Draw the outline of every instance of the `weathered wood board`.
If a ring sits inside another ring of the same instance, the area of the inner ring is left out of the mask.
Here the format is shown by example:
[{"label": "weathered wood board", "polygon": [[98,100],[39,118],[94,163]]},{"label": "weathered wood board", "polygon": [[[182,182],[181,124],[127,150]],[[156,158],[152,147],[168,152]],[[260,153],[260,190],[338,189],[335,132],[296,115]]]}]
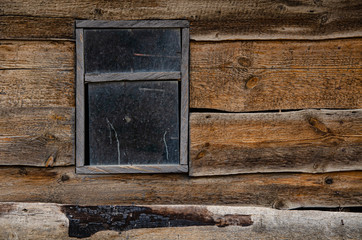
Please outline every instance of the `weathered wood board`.
[{"label": "weathered wood board", "polygon": [[55,107],[74,107],[75,103],[74,71],[65,69],[40,69],[12,69],[0,70],[0,101],[2,110],[10,108]]},{"label": "weathered wood board", "polygon": [[355,170],[362,170],[362,110],[305,110],[279,113],[246,113],[242,114],[228,113],[193,113],[190,118],[190,175],[195,176],[232,174],[258,172],[321,172]]},{"label": "weathered wood board", "polygon": [[74,18],[54,17],[42,17],[20,16],[4,16],[0,14],[0,39],[62,39],[74,39],[74,25],[75,21]]},{"label": "weathered wood board", "polygon": [[51,68],[69,70],[73,70],[75,67],[74,55],[75,51],[75,43],[68,41],[34,41],[4,40],[0,42],[0,69],[4,70],[7,69],[42,69]]},{"label": "weathered wood board", "polygon": [[59,166],[74,165],[74,108],[53,108],[12,108],[0,109],[0,165],[22,165],[48,167]]},{"label": "weathered wood board", "polygon": [[361,96],[362,88],[362,71],[361,67],[362,47],[360,39],[342,40],[314,42],[284,41],[278,42],[233,42],[211,43],[191,43],[190,102],[190,108],[202,108],[236,112],[287,109],[326,108],[362,108]]},{"label": "weathered wood board", "polygon": [[0,203],[0,239],[7,239],[17,238],[22,239],[77,239],[74,237],[92,239],[161,239],[245,239],[339,239],[343,238],[358,239],[362,236],[362,222],[360,213],[312,211],[291,211],[262,208],[182,205],[178,206],[173,205],[159,206],[155,205],[143,206],[71,206],[48,203]]},{"label": "weathered wood board", "polygon": [[362,200],[361,188],[362,180],[362,172],[345,172],[318,174],[289,173],[253,174],[213,177],[205,177],[191,178],[186,174],[155,174],[151,175],[139,174],[104,175],[76,175],[73,167],[40,168],[28,167],[0,167],[0,201],[33,202],[49,202],[80,205],[141,204],[207,204],[250,206],[259,206],[272,207],[280,209],[287,209],[301,207],[336,207],[361,206]]},{"label": "weathered wood board", "polygon": [[[0,29],[0,38],[74,38],[74,34],[71,28],[70,18],[75,19],[131,20],[140,19],[188,19],[191,23],[191,39],[200,40],[273,39],[323,39],[357,37],[362,37],[361,2],[357,0],[345,1],[326,0],[322,1],[301,0],[297,2],[293,1],[269,1],[256,2],[252,0],[243,1],[187,0],[182,1],[172,0],[120,1],[115,2],[104,0],[91,0],[77,1],[69,0],[60,2],[56,0],[41,2],[34,0],[1,0],[0,5],[0,18],[3,23]],[[26,29],[24,29],[24,23],[29,23]]]}]

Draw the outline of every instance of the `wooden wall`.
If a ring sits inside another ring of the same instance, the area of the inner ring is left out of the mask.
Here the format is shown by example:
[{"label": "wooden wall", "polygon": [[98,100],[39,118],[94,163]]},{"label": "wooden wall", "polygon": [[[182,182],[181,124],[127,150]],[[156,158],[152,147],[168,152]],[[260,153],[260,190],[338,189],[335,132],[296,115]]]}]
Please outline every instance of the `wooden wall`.
[{"label": "wooden wall", "polygon": [[[308,0],[253,1],[175,0],[112,1],[100,0],[52,0],[46,1],[24,0],[1,0],[0,8],[0,201],[25,202],[51,202],[67,204],[209,204],[270,207],[279,208],[361,206],[362,202],[362,104],[361,100],[362,84],[362,1]],[[120,175],[92,176],[75,174],[74,164],[75,92],[75,52],[74,23],[76,19],[130,20],[135,19],[187,19],[191,22],[190,67],[190,174]]]}]

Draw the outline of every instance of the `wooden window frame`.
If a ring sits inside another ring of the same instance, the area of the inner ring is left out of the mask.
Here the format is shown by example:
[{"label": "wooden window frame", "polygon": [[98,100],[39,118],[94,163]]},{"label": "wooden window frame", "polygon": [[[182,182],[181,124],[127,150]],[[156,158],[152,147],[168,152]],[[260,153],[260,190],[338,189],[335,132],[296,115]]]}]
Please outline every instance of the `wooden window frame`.
[{"label": "wooden window frame", "polygon": [[[148,20],[126,21],[79,20],[76,23],[76,174],[105,174],[128,173],[177,173],[188,172],[189,144],[189,22],[186,20]],[[180,112],[180,138],[179,164],[130,165],[85,165],[85,122],[86,118],[85,113],[85,85],[89,82],[106,82],[128,80],[128,81],[147,80],[177,80],[181,79]],[[174,72],[149,72],[125,73],[84,74],[84,29],[143,29],[179,28],[181,31],[181,70]]]}]

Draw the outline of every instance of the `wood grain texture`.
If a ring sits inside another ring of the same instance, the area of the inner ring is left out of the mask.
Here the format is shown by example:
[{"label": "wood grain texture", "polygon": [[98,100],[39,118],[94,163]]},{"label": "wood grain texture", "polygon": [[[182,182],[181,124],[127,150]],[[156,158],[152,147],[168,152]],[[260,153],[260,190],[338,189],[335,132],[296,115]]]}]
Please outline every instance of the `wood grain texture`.
[{"label": "wood grain texture", "polygon": [[48,167],[74,165],[74,108],[13,108],[11,109],[0,109],[0,165],[22,165]]},{"label": "wood grain texture", "polygon": [[0,70],[0,97],[1,109],[13,108],[40,107],[75,107],[75,101],[74,76],[74,70],[62,69],[40,69],[12,69]]},{"label": "wood grain texture", "polygon": [[75,44],[71,42],[39,41],[0,41],[0,98],[1,108],[22,107],[69,107],[75,105],[74,69],[75,67],[74,58]]},{"label": "wood grain texture", "polygon": [[274,207],[280,209],[286,209],[300,207],[315,207],[319,206],[330,207],[360,206],[362,201],[361,189],[362,177],[362,172],[347,172],[316,174],[298,174],[294,173],[258,174],[238,175],[230,176],[190,178],[185,174],[133,174],[111,175],[76,175],[73,167],[40,168],[24,167],[1,167],[0,172],[0,201],[31,202],[48,202],[85,205],[134,204],[207,204]]},{"label": "wood grain texture", "polygon": [[52,17],[42,17],[20,16],[4,16],[0,13],[0,39],[58,39],[74,39],[74,18]]},{"label": "wood grain texture", "polygon": [[347,110],[343,111],[323,110],[303,110],[303,111],[279,113],[249,113],[245,114],[199,113],[192,113],[190,120],[191,127],[190,176],[216,175],[259,172],[322,172],[352,170],[362,170],[362,110]]},{"label": "wood grain texture", "polygon": [[[191,39],[198,40],[272,39],[323,39],[357,37],[361,37],[362,32],[361,9],[361,2],[357,0],[345,1],[330,0],[320,1],[305,0],[297,1],[262,1],[256,2],[252,0],[240,1],[191,0],[175,1],[162,0],[130,1],[115,2],[104,0],[90,0],[78,1],[68,0],[60,2],[55,0],[44,2],[33,0],[2,0],[0,4],[0,14],[9,18],[16,16],[15,20],[7,19],[6,25],[13,25],[10,29],[23,29],[23,23],[29,21],[29,29],[19,33],[2,26],[5,38],[28,38],[34,36],[40,36],[45,32],[44,37],[59,38],[74,38],[74,33],[69,28],[69,18],[78,19],[127,20],[160,19],[188,19],[191,23]],[[59,18],[64,18],[64,22],[60,24],[61,29],[57,29]],[[37,29],[35,22],[42,22],[40,29]],[[47,32],[49,28],[54,29],[52,33]],[[65,35],[62,29],[68,31]]]},{"label": "wood grain texture", "polygon": [[3,41],[0,41],[0,69],[19,69],[52,68],[72,70],[74,69],[74,59],[75,45],[73,42],[65,41],[24,41],[7,40]]},{"label": "wood grain texture", "polygon": [[[180,205],[182,206],[169,205],[163,206],[150,205],[146,206],[134,206],[134,208],[145,209],[150,212],[154,212],[179,218],[188,218],[195,217],[197,221],[204,219],[208,221],[215,221],[227,226],[222,227],[214,226],[186,226],[182,227],[172,226],[157,228],[153,224],[147,228],[133,229],[132,227],[123,231],[99,231],[87,238],[92,240],[99,239],[148,239],[179,239],[183,240],[216,239],[326,239],[339,239],[343,238],[354,239],[359,239],[362,233],[360,227],[362,223],[360,213],[311,211],[298,211],[278,210],[266,208],[212,206]],[[85,207],[61,205],[52,203],[0,203],[1,212],[0,217],[1,239],[11,239],[17,237],[21,239],[76,239],[69,236],[70,232],[74,231],[72,224],[66,217],[67,213],[63,213],[64,209],[71,209],[82,211],[72,217],[90,217],[82,220],[84,232],[88,230],[84,222],[94,220],[93,212],[105,211],[96,217],[101,218],[113,217],[107,219],[106,223],[112,223],[123,216],[130,216],[130,212],[123,212],[118,209],[133,208],[128,206],[89,206]],[[251,218],[252,226],[240,226],[244,218]],[[107,229],[118,225],[105,224],[103,228]],[[142,219],[139,215],[134,214],[130,217]],[[88,233],[95,232],[91,227]],[[155,213],[151,218],[154,222]],[[145,214],[140,216],[149,216]]]},{"label": "wood grain texture", "polygon": [[362,88],[361,57],[362,47],[360,39],[302,42],[297,41],[239,42],[205,43],[191,43],[191,70],[190,74],[191,108],[200,108],[215,109],[234,112],[291,109],[318,108],[362,108],[361,96]]}]

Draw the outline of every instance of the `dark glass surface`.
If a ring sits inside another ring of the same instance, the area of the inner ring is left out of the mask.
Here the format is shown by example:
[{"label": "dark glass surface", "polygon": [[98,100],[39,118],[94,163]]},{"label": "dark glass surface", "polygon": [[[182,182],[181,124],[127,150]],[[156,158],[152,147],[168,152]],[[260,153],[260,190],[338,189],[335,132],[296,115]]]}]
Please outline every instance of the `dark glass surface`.
[{"label": "dark glass surface", "polygon": [[95,165],[162,164],[179,164],[179,94],[177,81],[138,81],[132,82],[92,83],[88,84],[88,123],[89,145],[89,165]]},{"label": "dark glass surface", "polygon": [[119,29],[115,30],[105,29],[99,29],[95,30],[84,30],[85,66],[85,73],[129,72],[153,72],[158,71],[163,72],[176,71],[180,71],[181,53],[181,46],[180,29]]}]

